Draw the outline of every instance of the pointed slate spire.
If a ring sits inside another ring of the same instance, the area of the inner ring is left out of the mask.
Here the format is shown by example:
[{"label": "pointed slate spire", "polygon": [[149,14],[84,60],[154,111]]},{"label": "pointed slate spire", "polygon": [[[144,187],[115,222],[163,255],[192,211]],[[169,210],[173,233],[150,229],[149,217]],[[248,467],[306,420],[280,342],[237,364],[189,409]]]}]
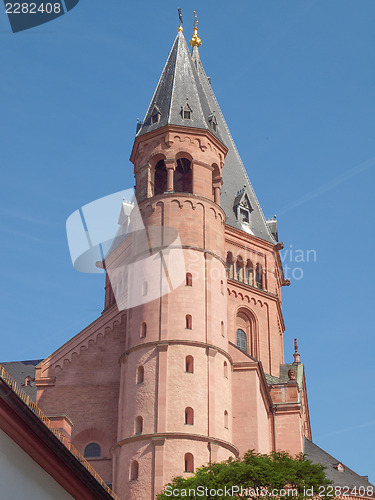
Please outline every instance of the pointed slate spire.
[{"label": "pointed slate spire", "polygon": [[213,112],[210,107],[185,39],[180,28],[174,43],[145,117],[138,130],[137,136],[150,132],[169,124],[210,130],[220,141],[220,133],[212,124],[212,118]]}]

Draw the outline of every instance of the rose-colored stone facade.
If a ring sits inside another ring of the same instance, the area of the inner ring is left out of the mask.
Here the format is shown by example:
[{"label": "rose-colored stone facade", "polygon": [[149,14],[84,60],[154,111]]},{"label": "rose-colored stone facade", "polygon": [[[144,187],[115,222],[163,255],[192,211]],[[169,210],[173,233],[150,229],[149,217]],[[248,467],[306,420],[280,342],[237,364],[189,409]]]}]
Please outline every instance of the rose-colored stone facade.
[{"label": "rose-colored stone facade", "polygon": [[[151,499],[176,475],[187,475],[203,464],[241,455],[250,448],[265,453],[278,449],[290,451],[293,455],[302,451],[303,435],[311,439],[303,366],[297,363],[295,373],[290,372],[288,381],[280,382],[280,367],[284,362],[283,336],[284,326],[281,308],[281,286],[285,284],[279,253],[280,247],[227,225],[225,214],[220,206],[221,174],[227,149],[208,131],[172,125],[136,138],[131,158],[134,164],[138,205],[145,229],[171,227],[179,233],[186,270],[186,280],[172,292],[133,308],[122,310],[116,306],[113,288],[120,286],[120,273],[106,283],[105,309],[99,318],[40,364],[37,368],[38,404],[47,415],[66,415],[71,423],[71,441],[83,454],[88,443],[98,443],[101,456],[87,458],[122,499]],[[175,192],[177,160],[187,159],[191,174],[190,192]],[[128,239],[106,257],[106,267],[118,269],[132,251]],[[165,184],[163,192],[157,194],[157,166],[162,159]],[[153,286],[152,275],[148,275],[148,283],[133,283],[129,289],[144,286],[143,294]],[[237,328],[243,332],[244,346],[238,347]]]}]

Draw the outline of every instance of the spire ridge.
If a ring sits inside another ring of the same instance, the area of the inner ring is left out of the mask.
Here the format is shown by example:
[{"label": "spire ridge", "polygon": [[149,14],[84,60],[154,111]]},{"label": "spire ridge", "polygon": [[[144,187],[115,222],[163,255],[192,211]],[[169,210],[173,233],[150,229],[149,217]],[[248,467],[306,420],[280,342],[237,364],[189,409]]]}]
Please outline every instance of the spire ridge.
[{"label": "spire ridge", "polygon": [[198,30],[197,25],[198,23],[196,11],[194,10],[193,12],[195,17],[193,33],[192,37],[190,41],[190,46],[194,48],[200,46],[202,42],[198,35]]}]

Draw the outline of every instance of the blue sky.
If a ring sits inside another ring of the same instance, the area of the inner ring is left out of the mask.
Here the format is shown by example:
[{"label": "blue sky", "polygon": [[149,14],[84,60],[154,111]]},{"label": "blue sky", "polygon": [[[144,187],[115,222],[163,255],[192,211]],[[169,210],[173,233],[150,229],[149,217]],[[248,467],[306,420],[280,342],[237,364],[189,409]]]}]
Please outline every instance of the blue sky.
[{"label": "blue sky", "polygon": [[[375,481],[373,450],[375,446],[374,359],[374,235],[372,219],[374,211],[375,31],[375,3],[371,0],[234,0],[230,5],[222,0],[200,2],[145,1],[132,4],[111,0],[80,0],[79,5],[63,17],[33,30],[12,34],[4,11],[0,12],[1,115],[0,126],[1,175],[1,291],[1,361],[45,358],[99,315],[103,307],[103,276],[77,273],[71,265],[65,231],[66,218],[76,209],[96,199],[133,186],[132,166],[129,161],[137,118],[143,118],[174,39],[178,22],[177,7],[182,7],[186,38],[191,36],[194,7],[198,10],[201,58],[266,217],[278,215],[280,239],[285,242],[284,261],[297,278],[283,292],[286,361],[292,360],[293,340],[297,336],[306,373],[314,441],[351,468]],[[296,255],[307,257],[307,250],[315,250],[317,259],[296,263]]]}]

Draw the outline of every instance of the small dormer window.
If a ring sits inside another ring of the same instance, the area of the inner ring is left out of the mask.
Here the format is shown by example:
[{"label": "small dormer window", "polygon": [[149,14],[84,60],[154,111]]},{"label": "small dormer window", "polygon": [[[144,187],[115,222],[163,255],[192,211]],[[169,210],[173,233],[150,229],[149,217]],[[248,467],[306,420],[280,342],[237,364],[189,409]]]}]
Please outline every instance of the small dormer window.
[{"label": "small dormer window", "polygon": [[182,118],[185,120],[191,120],[192,118],[192,110],[188,103],[186,103],[184,107],[182,109]]},{"label": "small dormer window", "polygon": [[214,114],[211,114],[208,118],[209,125],[214,132],[218,131],[217,130],[217,122],[216,118]]},{"label": "small dormer window", "polygon": [[345,468],[342,463],[337,463],[339,464],[336,464],[335,468],[340,472],[344,472],[345,470]]},{"label": "small dormer window", "polygon": [[156,105],[155,105],[152,112],[151,117],[151,124],[155,124],[159,122],[160,121],[160,117],[161,115],[160,111]]}]

